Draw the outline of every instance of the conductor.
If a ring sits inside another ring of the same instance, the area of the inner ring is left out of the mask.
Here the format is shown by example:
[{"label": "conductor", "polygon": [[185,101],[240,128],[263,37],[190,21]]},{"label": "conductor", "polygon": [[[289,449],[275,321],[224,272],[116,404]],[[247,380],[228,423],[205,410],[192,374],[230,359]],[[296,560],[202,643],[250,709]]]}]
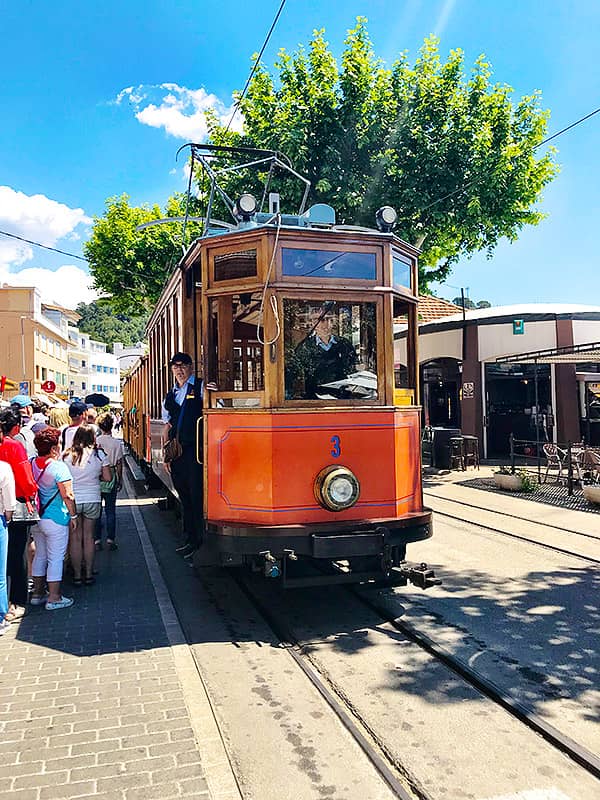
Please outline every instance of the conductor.
[{"label": "conductor", "polygon": [[198,421],[203,415],[203,381],[194,375],[192,359],[187,353],[177,352],[171,357],[170,364],[174,380],[173,388],[167,393],[163,403],[162,418],[166,425],[166,434],[169,440],[177,439],[181,446],[179,455],[169,463],[170,471],[174,487],[179,497],[182,508],[184,543],[176,550],[189,559],[202,543],[204,528],[203,489],[203,467],[196,461],[197,445],[202,449],[202,441],[197,442]]}]

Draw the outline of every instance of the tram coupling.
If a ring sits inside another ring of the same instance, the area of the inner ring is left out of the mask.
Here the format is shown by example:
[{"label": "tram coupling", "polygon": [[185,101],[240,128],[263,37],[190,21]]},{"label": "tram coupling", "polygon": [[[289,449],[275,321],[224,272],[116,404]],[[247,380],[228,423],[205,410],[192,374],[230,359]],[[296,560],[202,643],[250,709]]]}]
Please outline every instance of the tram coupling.
[{"label": "tram coupling", "polygon": [[400,565],[391,567],[390,573],[402,580],[408,581],[415,586],[424,590],[437,585],[441,585],[442,580],[435,576],[435,572],[424,562],[419,563],[404,561]]}]

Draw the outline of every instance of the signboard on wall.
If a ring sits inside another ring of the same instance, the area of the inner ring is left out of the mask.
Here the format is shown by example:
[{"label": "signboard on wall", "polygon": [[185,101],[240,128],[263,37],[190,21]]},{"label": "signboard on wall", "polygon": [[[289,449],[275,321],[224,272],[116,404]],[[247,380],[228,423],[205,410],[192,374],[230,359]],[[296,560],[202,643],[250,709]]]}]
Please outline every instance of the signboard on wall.
[{"label": "signboard on wall", "polygon": [[19,383],[19,394],[29,396],[29,381],[22,381],[20,382]]},{"label": "signboard on wall", "polygon": [[524,319],[517,319],[513,321],[513,335],[520,335],[524,334]]},{"label": "signboard on wall", "polygon": [[474,399],[474,382],[465,381],[467,382],[463,382],[462,399]]}]

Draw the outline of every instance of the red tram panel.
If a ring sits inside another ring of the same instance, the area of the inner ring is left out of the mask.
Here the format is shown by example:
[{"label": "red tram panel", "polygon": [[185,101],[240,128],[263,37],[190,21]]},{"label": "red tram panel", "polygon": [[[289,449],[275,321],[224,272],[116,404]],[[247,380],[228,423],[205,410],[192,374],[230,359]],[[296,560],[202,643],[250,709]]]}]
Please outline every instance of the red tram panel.
[{"label": "red tram panel", "polygon": [[[419,416],[417,410],[371,409],[353,409],[332,415],[329,411],[229,413],[209,412],[206,416],[207,452],[214,454],[207,462],[207,519],[246,525],[290,525],[311,523],[353,521],[368,518],[393,518],[413,512],[422,513],[419,459]],[[350,468],[360,482],[360,499],[352,508],[335,512],[323,508],[314,496],[315,478],[325,466],[338,464]]]}]

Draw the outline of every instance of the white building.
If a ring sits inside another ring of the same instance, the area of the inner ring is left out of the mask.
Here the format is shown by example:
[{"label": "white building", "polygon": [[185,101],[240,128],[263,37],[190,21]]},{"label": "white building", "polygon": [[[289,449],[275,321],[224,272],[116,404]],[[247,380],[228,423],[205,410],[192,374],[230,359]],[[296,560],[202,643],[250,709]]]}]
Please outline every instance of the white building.
[{"label": "white building", "polygon": [[87,394],[100,393],[107,395],[112,403],[121,403],[119,359],[113,354],[107,352],[107,344],[91,339],[89,335],[80,331],[74,326],[69,326],[68,332],[69,338],[69,360],[70,396],[84,398]]},{"label": "white building", "polygon": [[137,359],[146,354],[147,348],[143,342],[139,342],[131,346],[125,346],[120,342],[113,342],[113,352],[118,360],[121,373],[127,372],[137,360]]}]

